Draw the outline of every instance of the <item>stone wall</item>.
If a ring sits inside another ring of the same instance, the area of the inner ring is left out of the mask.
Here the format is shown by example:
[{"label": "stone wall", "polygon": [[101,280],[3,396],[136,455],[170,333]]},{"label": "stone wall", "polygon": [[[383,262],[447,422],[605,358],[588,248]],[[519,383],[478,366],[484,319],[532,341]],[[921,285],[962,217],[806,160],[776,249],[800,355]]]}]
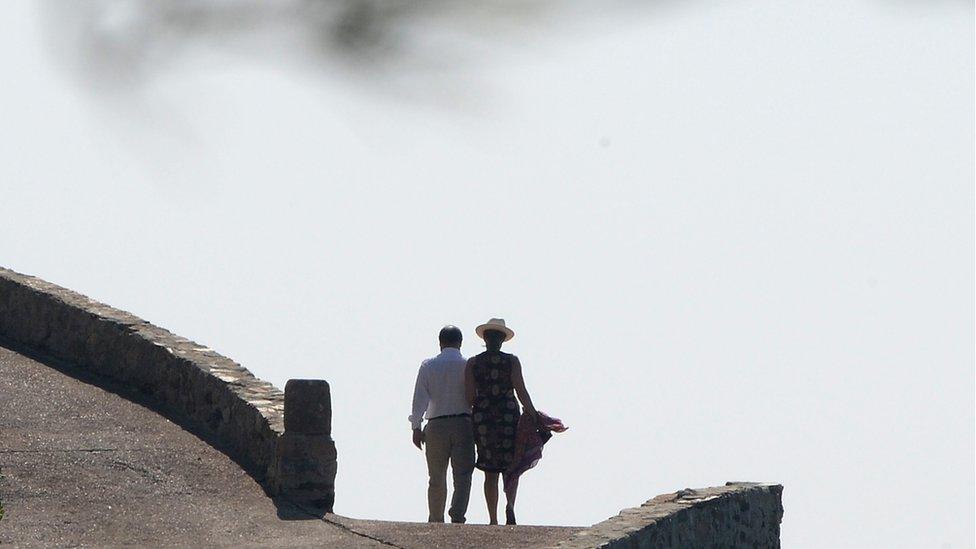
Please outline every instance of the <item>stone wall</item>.
[{"label": "stone wall", "polygon": [[139,393],[150,403],[184,426],[213,436],[224,451],[263,483],[276,473],[273,469],[277,439],[284,431],[284,393],[269,383],[259,379],[237,363],[203,346],[173,334],[133,315],[94,301],[82,295],[34,277],[23,275],[0,267],[0,338],[67,362]]},{"label": "stone wall", "polygon": [[626,509],[616,516],[578,533],[567,542],[560,543],[558,547],[568,549],[601,548],[612,549],[745,548],[760,549],[780,547],[779,535],[783,512],[781,499],[783,487],[779,485],[729,482],[725,486],[693,490],[687,489],[656,497],[637,508]]}]

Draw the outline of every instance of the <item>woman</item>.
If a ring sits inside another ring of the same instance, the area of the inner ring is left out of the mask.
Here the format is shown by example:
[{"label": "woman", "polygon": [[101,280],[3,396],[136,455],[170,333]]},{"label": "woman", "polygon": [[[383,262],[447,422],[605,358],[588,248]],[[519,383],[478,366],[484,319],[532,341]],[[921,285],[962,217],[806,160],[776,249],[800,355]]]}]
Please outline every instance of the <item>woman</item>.
[{"label": "woman", "polygon": [[[509,469],[515,458],[515,438],[520,416],[516,395],[529,419],[535,424],[538,416],[524,385],[521,366],[518,357],[501,351],[502,344],[514,337],[514,332],[506,326],[503,319],[492,319],[487,323],[477,327],[476,332],[485,342],[487,350],[467,361],[465,373],[465,386],[467,399],[472,406],[472,416],[477,456],[475,466],[485,472],[484,491],[491,525],[498,525],[497,512],[499,475]],[[513,489],[507,496],[506,513],[506,524],[515,525],[514,505],[516,493]]]}]

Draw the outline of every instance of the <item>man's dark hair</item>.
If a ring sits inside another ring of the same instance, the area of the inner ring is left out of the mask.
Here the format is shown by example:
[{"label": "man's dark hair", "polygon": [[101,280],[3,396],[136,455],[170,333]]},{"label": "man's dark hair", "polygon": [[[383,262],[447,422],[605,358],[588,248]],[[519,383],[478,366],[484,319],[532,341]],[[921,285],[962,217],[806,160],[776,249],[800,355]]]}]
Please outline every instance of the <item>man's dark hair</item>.
[{"label": "man's dark hair", "polygon": [[455,326],[451,325],[447,325],[442,328],[439,333],[439,341],[442,346],[459,346],[462,342],[463,336],[461,330]]}]

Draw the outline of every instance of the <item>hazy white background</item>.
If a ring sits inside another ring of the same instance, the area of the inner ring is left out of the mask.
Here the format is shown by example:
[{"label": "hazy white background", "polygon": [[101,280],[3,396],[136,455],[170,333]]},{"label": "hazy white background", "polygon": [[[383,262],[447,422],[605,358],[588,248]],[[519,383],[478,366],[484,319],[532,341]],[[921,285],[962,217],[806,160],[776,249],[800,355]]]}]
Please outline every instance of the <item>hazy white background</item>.
[{"label": "hazy white background", "polygon": [[[407,416],[417,366],[436,349],[436,331],[450,321],[465,329],[464,353],[481,351],[472,329],[490,316],[503,316],[519,334],[508,349],[520,355],[536,405],[571,426],[547,446],[545,460],[523,479],[518,514],[523,523],[590,525],[660,493],[742,479],[784,483],[785,547],[972,547],[974,543],[974,67],[972,2],[856,0],[698,2],[498,2],[475,8],[454,2],[380,3],[375,13],[337,4],[216,2],[97,1],[4,2],[0,19],[0,264],[86,293],[214,348],[279,386],[292,377],[324,377],[333,385],[334,433],[340,454],[336,510],[354,517],[425,520],[425,463],[411,443]],[[486,521],[482,494],[475,488],[469,518]]]}]

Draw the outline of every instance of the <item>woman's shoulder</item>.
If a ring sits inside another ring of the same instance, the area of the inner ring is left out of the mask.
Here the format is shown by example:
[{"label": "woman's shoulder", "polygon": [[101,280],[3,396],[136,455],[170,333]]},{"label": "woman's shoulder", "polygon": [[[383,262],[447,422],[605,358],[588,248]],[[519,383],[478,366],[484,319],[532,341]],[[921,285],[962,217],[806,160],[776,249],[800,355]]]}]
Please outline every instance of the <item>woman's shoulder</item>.
[{"label": "woman's shoulder", "polygon": [[499,358],[507,362],[514,362],[518,361],[518,357],[516,355],[500,351],[493,352],[487,350],[477,355],[473,356],[470,360],[474,362],[480,362],[486,360],[491,360],[491,357],[497,357],[494,362]]},{"label": "woman's shoulder", "polygon": [[499,354],[504,362],[511,364],[519,363],[519,360],[517,356],[511,353],[499,352]]}]

